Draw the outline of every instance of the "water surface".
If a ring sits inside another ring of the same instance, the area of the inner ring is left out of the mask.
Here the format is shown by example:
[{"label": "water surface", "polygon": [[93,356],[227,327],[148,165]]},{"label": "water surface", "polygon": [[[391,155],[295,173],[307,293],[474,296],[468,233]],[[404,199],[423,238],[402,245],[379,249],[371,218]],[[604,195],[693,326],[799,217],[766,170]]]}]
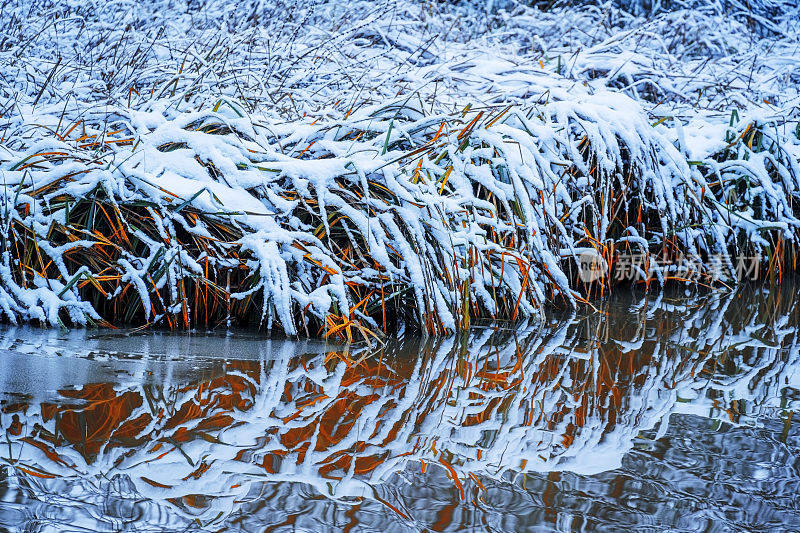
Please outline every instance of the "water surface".
[{"label": "water surface", "polygon": [[467,336],[425,341],[406,337],[378,347],[270,340],[257,333],[179,335],[175,334],[45,330],[6,327],[0,331],[0,529],[11,531],[590,531],[800,531],[800,426],[794,413],[800,404],[799,304],[794,284],[779,289],[745,288],[736,293],[688,297],[617,294],[594,312],[560,316],[512,329],[482,327]]}]

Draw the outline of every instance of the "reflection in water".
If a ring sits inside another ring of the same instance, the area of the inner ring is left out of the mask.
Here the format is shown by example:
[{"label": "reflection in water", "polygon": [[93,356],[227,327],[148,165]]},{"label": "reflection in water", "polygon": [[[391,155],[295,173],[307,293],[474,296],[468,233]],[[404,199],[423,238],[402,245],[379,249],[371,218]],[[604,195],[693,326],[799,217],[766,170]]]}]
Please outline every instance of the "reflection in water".
[{"label": "reflection in water", "polygon": [[[4,358],[26,358],[64,371],[68,378],[21,375],[6,364],[0,374],[3,396],[1,421],[0,527],[53,531],[72,523],[75,530],[265,530],[579,530],[647,526],[662,529],[800,528],[798,507],[800,431],[793,415],[800,400],[797,297],[791,286],[780,292],[746,289],[737,294],[688,299],[615,299],[600,312],[510,330],[482,329],[466,337],[423,342],[407,339],[378,348],[269,341],[206,338],[208,351],[223,348],[222,358],[204,357],[196,342],[179,362],[153,353],[171,344],[159,336],[113,338],[91,345],[60,334],[6,329]],[[56,346],[73,354],[44,356]]]}]

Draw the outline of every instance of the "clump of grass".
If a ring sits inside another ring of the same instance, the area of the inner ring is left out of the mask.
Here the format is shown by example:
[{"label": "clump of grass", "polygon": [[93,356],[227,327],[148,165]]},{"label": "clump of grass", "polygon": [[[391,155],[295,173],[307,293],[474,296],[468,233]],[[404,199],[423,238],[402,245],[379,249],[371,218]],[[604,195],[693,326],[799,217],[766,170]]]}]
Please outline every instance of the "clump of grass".
[{"label": "clump of grass", "polygon": [[[511,106],[465,107],[460,113],[431,115],[404,100],[365,109],[335,121],[309,121],[301,134],[249,116],[233,102],[218,101],[208,110],[167,120],[139,137],[123,127],[99,141],[97,135],[63,136],[46,151],[30,149],[8,164],[6,198],[4,222],[5,308],[8,319],[33,319],[57,324],[104,320],[112,324],[143,323],[185,328],[238,324],[276,324],[285,332],[364,339],[411,322],[433,334],[465,329],[476,319],[513,319],[539,313],[546,301],[571,306],[585,300],[578,279],[568,277],[579,253],[592,249],[613,262],[615,249],[637,247],[642,253],[697,254],[776,246],[762,236],[794,240],[791,200],[796,189],[796,167],[778,138],[753,126],[734,136],[723,151],[691,173],[681,154],[640,116],[630,121],[625,97],[605,95],[580,102],[550,101],[524,109]],[[775,187],[790,186],[789,195],[768,196],[765,182],[747,200],[762,207],[750,213],[728,201],[744,181],[762,177]],[[27,289],[36,287],[41,302],[26,302]],[[733,223],[732,216],[747,217],[750,226]],[[708,182],[712,169],[720,179]]]},{"label": "clump of grass", "polygon": [[[624,47],[640,33],[633,32],[570,58],[545,54],[534,63],[472,60],[461,45],[458,60],[441,66],[442,82],[427,79],[426,66],[436,59],[423,40],[412,52],[392,40],[394,33],[372,31],[386,13],[428,17],[428,8],[408,14],[398,6],[357,4],[366,22],[325,33],[312,30],[337,8],[324,3],[311,5],[298,21],[286,14],[267,18],[281,49],[249,29],[263,15],[238,7],[230,13],[237,30],[219,35],[220,5],[208,5],[208,21],[191,28],[192,35],[217,35],[172,46],[141,15],[128,27],[93,36],[72,27],[74,14],[86,14],[82,8],[63,8],[41,33],[24,40],[19,7],[10,6],[9,26],[24,42],[0,58],[12,78],[28,75],[33,83],[4,103],[0,113],[9,117],[0,137],[3,190],[0,308],[5,318],[61,325],[100,322],[189,328],[257,324],[292,335],[320,335],[347,340],[369,338],[410,325],[436,335],[466,329],[477,320],[512,320],[541,313],[545,305],[575,306],[611,289],[611,281],[586,286],[575,274],[578,257],[587,251],[601,256],[612,269],[621,252],[659,256],[668,261],[686,254],[708,259],[712,254],[764,253],[779,272],[796,240],[797,144],[783,129],[797,117],[790,115],[737,132],[716,152],[692,159],[667,117],[652,118],[643,104],[661,106],[662,91],[636,88],[647,77],[659,89],[665,82],[644,69],[638,55],[630,65],[609,65],[608,46]],[[408,65],[400,91],[357,58],[385,44],[389,63]],[[103,50],[96,60],[82,54],[60,58],[41,44],[42,35],[51,35],[79,50],[93,43]],[[443,39],[434,22],[419,31],[434,42]],[[658,281],[682,280],[680,273],[653,269]],[[32,64],[22,53],[28,46],[48,61]],[[269,91],[252,64],[268,65]],[[109,14],[86,20],[103,27],[117,20]],[[671,92],[671,106],[695,89]],[[67,94],[62,89],[71,83],[80,88]]]}]

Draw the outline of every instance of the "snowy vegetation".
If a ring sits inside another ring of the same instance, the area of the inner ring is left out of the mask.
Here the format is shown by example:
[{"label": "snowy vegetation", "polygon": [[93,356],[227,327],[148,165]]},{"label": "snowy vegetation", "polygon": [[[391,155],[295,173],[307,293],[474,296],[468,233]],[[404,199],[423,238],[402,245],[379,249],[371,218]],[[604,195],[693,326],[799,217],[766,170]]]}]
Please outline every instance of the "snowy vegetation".
[{"label": "snowy vegetation", "polygon": [[[197,327],[255,323],[290,334],[367,338],[410,325],[432,333],[454,332],[481,318],[511,319],[539,314],[547,304],[574,306],[611,287],[611,277],[587,288],[576,275],[576,260],[585,252],[597,253],[612,269],[619,252],[657,254],[663,258],[759,255],[774,274],[794,269],[800,224],[800,10],[794,1],[768,0],[566,2],[470,1],[294,2],[277,0],[41,1],[11,0],[0,5],[0,237],[0,308],[5,319],[56,325],[112,322]],[[652,261],[643,274],[658,284],[683,280],[681,272]],[[725,260],[722,279],[700,278],[701,284],[734,282],[734,264]]]}]

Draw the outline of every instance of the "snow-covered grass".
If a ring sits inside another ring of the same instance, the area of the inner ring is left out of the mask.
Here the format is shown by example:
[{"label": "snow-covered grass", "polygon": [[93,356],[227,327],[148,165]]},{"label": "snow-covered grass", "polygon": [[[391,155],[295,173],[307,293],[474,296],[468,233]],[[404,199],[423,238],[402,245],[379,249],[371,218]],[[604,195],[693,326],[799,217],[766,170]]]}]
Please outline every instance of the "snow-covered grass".
[{"label": "snow-covered grass", "polygon": [[[793,268],[800,229],[800,110],[800,9],[789,2],[738,3],[543,2],[532,6],[514,2],[288,2],[284,1],[32,2],[17,0],[0,6],[0,173],[2,180],[0,307],[6,320],[58,324],[106,321],[188,327],[257,322],[290,334],[367,338],[411,324],[434,334],[464,329],[475,319],[509,319],[541,313],[546,304],[576,306],[611,282],[586,288],[575,274],[578,255],[592,249],[612,265],[619,253],[659,253],[668,257],[761,254],[772,268]],[[659,284],[681,275],[651,263],[650,273]],[[726,263],[722,281],[734,278],[733,263]]]}]

